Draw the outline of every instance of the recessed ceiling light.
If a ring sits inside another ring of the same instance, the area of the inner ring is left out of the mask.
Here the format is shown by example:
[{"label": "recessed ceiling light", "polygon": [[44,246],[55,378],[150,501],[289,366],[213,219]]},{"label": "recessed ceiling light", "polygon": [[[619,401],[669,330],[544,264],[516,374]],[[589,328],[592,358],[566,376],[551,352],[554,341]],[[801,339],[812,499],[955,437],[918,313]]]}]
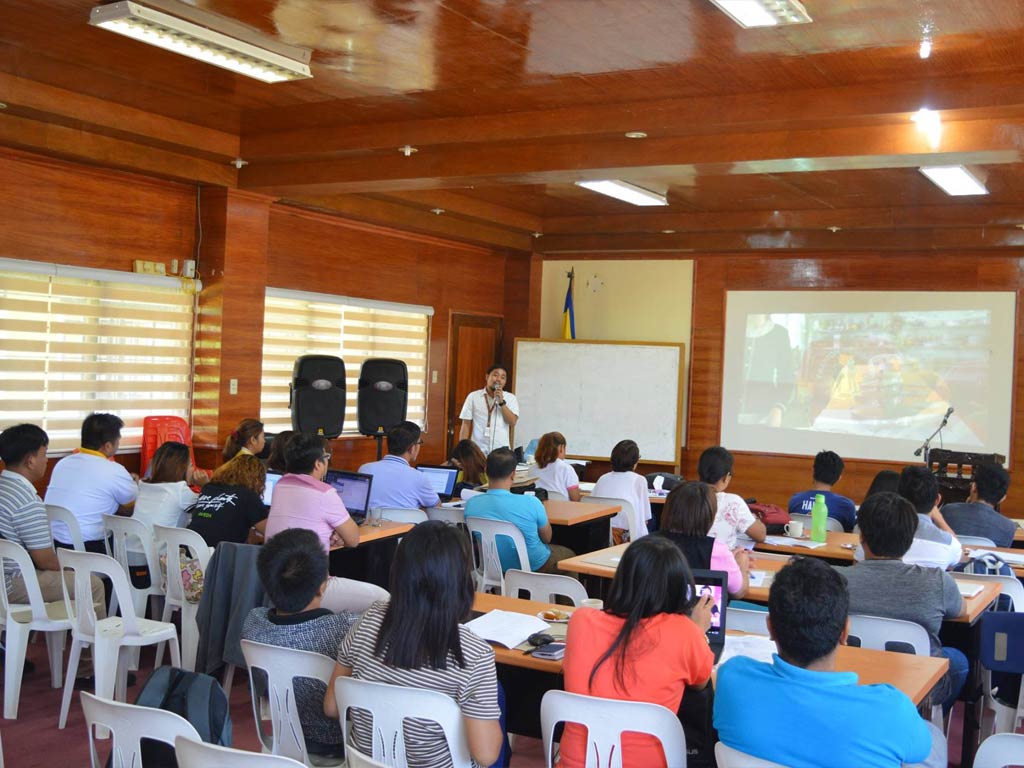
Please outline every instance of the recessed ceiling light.
[{"label": "recessed ceiling light", "polygon": [[934,183],[951,196],[985,195],[988,191],[982,182],[966,168],[960,164],[952,166],[935,166],[921,167],[919,170]]},{"label": "recessed ceiling light", "polygon": [[398,148],[398,151],[404,155],[404,156],[408,157],[417,152],[418,152],[418,148],[410,146],[408,144]]},{"label": "recessed ceiling light", "polygon": [[6,109],[8,104],[0,102],[0,109]]},{"label": "recessed ceiling light", "polygon": [[[287,46],[268,40],[265,47],[216,31],[213,27],[226,22],[222,17],[210,13],[209,27],[125,0],[95,7],[91,10],[89,24],[182,55],[269,83],[311,78],[312,74],[309,66],[310,50],[292,46]],[[290,56],[275,52],[271,47],[283,48],[290,52]],[[195,9],[189,9],[189,16],[202,12]],[[252,32],[252,38],[259,39],[258,33]]]},{"label": "recessed ceiling light", "polygon": [[830,232],[835,233],[839,232],[842,228],[834,225],[827,228]]},{"label": "recessed ceiling light", "polygon": [[661,230],[661,233],[666,234],[672,234],[676,233],[676,230],[672,229],[665,229]]},{"label": "recessed ceiling light", "polygon": [[431,213],[438,215],[445,213],[445,209],[437,207],[435,208],[430,209]]},{"label": "recessed ceiling light", "polygon": [[745,28],[773,26],[788,24],[810,23],[812,20],[803,5],[797,0],[711,0],[711,2],[722,10],[741,26]]},{"label": "recessed ceiling light", "polygon": [[919,57],[922,59],[927,59],[930,57],[932,50],[932,43],[930,39],[926,37],[921,41],[919,49]]},{"label": "recessed ceiling light", "polygon": [[249,164],[248,162],[241,158],[236,158],[231,160],[229,164],[233,165],[236,169],[240,169]]},{"label": "recessed ceiling light", "polygon": [[642,131],[629,131],[624,134],[625,138],[636,139],[640,139],[647,138],[648,134]]},{"label": "recessed ceiling light", "polygon": [[939,112],[926,108],[921,108],[911,116],[911,120],[915,123],[920,131],[924,133],[933,149],[937,149],[941,142],[942,127],[941,124],[941,117]]},{"label": "recessed ceiling light", "polygon": [[667,206],[668,202],[665,196],[624,181],[614,180],[596,180],[594,181],[576,181],[575,185],[639,206]]},{"label": "recessed ceiling light", "polygon": [[534,231],[536,232],[532,232],[532,237],[535,238],[539,238],[543,236],[543,233]]}]

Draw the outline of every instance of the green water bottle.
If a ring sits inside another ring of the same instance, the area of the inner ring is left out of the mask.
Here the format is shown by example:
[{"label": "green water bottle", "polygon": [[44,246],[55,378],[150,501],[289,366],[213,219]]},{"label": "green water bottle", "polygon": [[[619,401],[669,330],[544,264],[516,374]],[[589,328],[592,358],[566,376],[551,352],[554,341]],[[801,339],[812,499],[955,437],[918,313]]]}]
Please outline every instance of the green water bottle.
[{"label": "green water bottle", "polygon": [[811,513],[812,522],[811,529],[811,540],[815,542],[826,542],[827,526],[826,522],[828,515],[825,499],[823,494],[816,494]]}]

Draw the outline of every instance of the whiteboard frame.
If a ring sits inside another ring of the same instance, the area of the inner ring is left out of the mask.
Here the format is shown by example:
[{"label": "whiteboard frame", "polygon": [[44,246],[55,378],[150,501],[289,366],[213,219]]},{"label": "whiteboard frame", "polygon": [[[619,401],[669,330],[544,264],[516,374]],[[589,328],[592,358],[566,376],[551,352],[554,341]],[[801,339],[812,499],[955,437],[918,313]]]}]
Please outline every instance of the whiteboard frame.
[{"label": "whiteboard frame", "polygon": [[[583,344],[613,346],[611,345],[641,347],[671,347],[679,350],[676,397],[677,411],[675,435],[675,461],[652,460],[640,459],[642,464],[665,466],[671,466],[678,475],[681,466],[682,430],[684,411],[685,344],[680,342],[610,341],[606,340],[523,338],[516,337],[514,341],[513,354],[513,392],[517,391],[516,381],[518,377],[518,359],[520,342],[554,344]],[[593,456],[574,454],[567,454],[567,458],[595,461],[609,461],[609,456]]]}]

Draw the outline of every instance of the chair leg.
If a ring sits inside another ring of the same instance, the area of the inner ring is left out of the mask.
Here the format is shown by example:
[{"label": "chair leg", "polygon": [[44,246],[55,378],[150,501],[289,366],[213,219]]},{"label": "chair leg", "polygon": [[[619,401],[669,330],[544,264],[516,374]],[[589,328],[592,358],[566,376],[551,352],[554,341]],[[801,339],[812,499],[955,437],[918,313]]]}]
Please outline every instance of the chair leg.
[{"label": "chair leg", "polygon": [[199,637],[198,627],[196,621],[196,608],[194,604],[184,603],[181,609],[181,638],[182,668],[188,671],[195,671]]},{"label": "chair leg", "polygon": [[[161,619],[162,622],[170,623],[172,618],[175,607],[170,601],[165,599]],[[154,669],[162,665],[165,643],[163,642],[156,645]]]},{"label": "chair leg", "polygon": [[79,665],[82,648],[84,644],[81,640],[73,638],[69,658],[67,672],[65,677],[61,708],[59,719],[59,729],[65,728],[69,710],[71,698]]},{"label": "chair leg", "polygon": [[61,688],[62,676],[63,655],[66,639],[66,631],[53,631],[46,633],[46,638],[51,675],[51,686],[54,688]]},{"label": "chair leg", "polygon": [[8,619],[6,637],[4,681],[4,718],[16,720],[17,716],[29,631],[12,619]]},{"label": "chair leg", "polygon": [[169,640],[171,661],[174,667],[181,668],[181,656],[177,637],[174,637]]},{"label": "chair leg", "polygon": [[114,699],[116,678],[120,653],[120,647],[117,639],[111,639],[98,635],[93,648],[93,660],[95,679],[95,695],[102,698]]},{"label": "chair leg", "polygon": [[232,664],[225,665],[225,669],[222,680],[222,688],[230,701],[230,694],[235,670],[235,666]]}]

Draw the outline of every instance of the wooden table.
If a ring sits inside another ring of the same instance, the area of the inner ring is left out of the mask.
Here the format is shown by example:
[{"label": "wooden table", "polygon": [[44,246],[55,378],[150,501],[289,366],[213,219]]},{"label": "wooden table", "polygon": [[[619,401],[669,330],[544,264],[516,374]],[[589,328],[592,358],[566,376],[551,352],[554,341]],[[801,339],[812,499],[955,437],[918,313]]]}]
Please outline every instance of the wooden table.
[{"label": "wooden table", "polygon": [[360,545],[403,535],[413,528],[413,524],[396,522],[386,519],[381,521],[381,526],[372,526],[366,522],[359,526]]},{"label": "wooden table", "polygon": [[607,546],[610,538],[610,518],[621,510],[621,506],[612,504],[596,504],[557,500],[549,500],[544,502],[549,522],[553,527],[552,542],[567,547],[577,554],[590,552]]},{"label": "wooden table", "polygon": [[360,545],[353,549],[342,546],[332,547],[329,553],[330,560],[329,571],[331,575],[366,581],[387,589],[389,582],[391,564],[399,537],[412,529],[412,524],[383,520],[379,527],[366,524],[359,526]]},{"label": "wooden table", "polygon": [[[900,689],[917,705],[940,679],[948,667],[948,659],[872,650],[842,646],[837,651],[836,670],[857,672],[860,684],[888,683]],[[508,597],[477,593],[474,600],[474,610],[484,612],[497,609],[533,615],[540,611],[550,608],[567,609],[563,606]],[[514,667],[555,674],[561,674],[561,661],[538,660],[519,651],[494,646],[496,663]]]},{"label": "wooden table", "polygon": [[1013,522],[1016,523],[1017,527],[1014,534],[1014,547],[1024,546],[1024,519],[1013,519]]},{"label": "wooden table", "polygon": [[572,526],[606,517],[610,518],[621,510],[621,506],[596,504],[558,500],[549,500],[544,502],[549,522],[553,525]]},{"label": "wooden table", "polygon": [[860,542],[859,533],[847,533],[828,531],[825,545],[817,548],[809,548],[796,546],[774,545],[759,542],[755,546],[755,550],[760,551],[815,557],[849,563],[854,562],[854,550]]}]

